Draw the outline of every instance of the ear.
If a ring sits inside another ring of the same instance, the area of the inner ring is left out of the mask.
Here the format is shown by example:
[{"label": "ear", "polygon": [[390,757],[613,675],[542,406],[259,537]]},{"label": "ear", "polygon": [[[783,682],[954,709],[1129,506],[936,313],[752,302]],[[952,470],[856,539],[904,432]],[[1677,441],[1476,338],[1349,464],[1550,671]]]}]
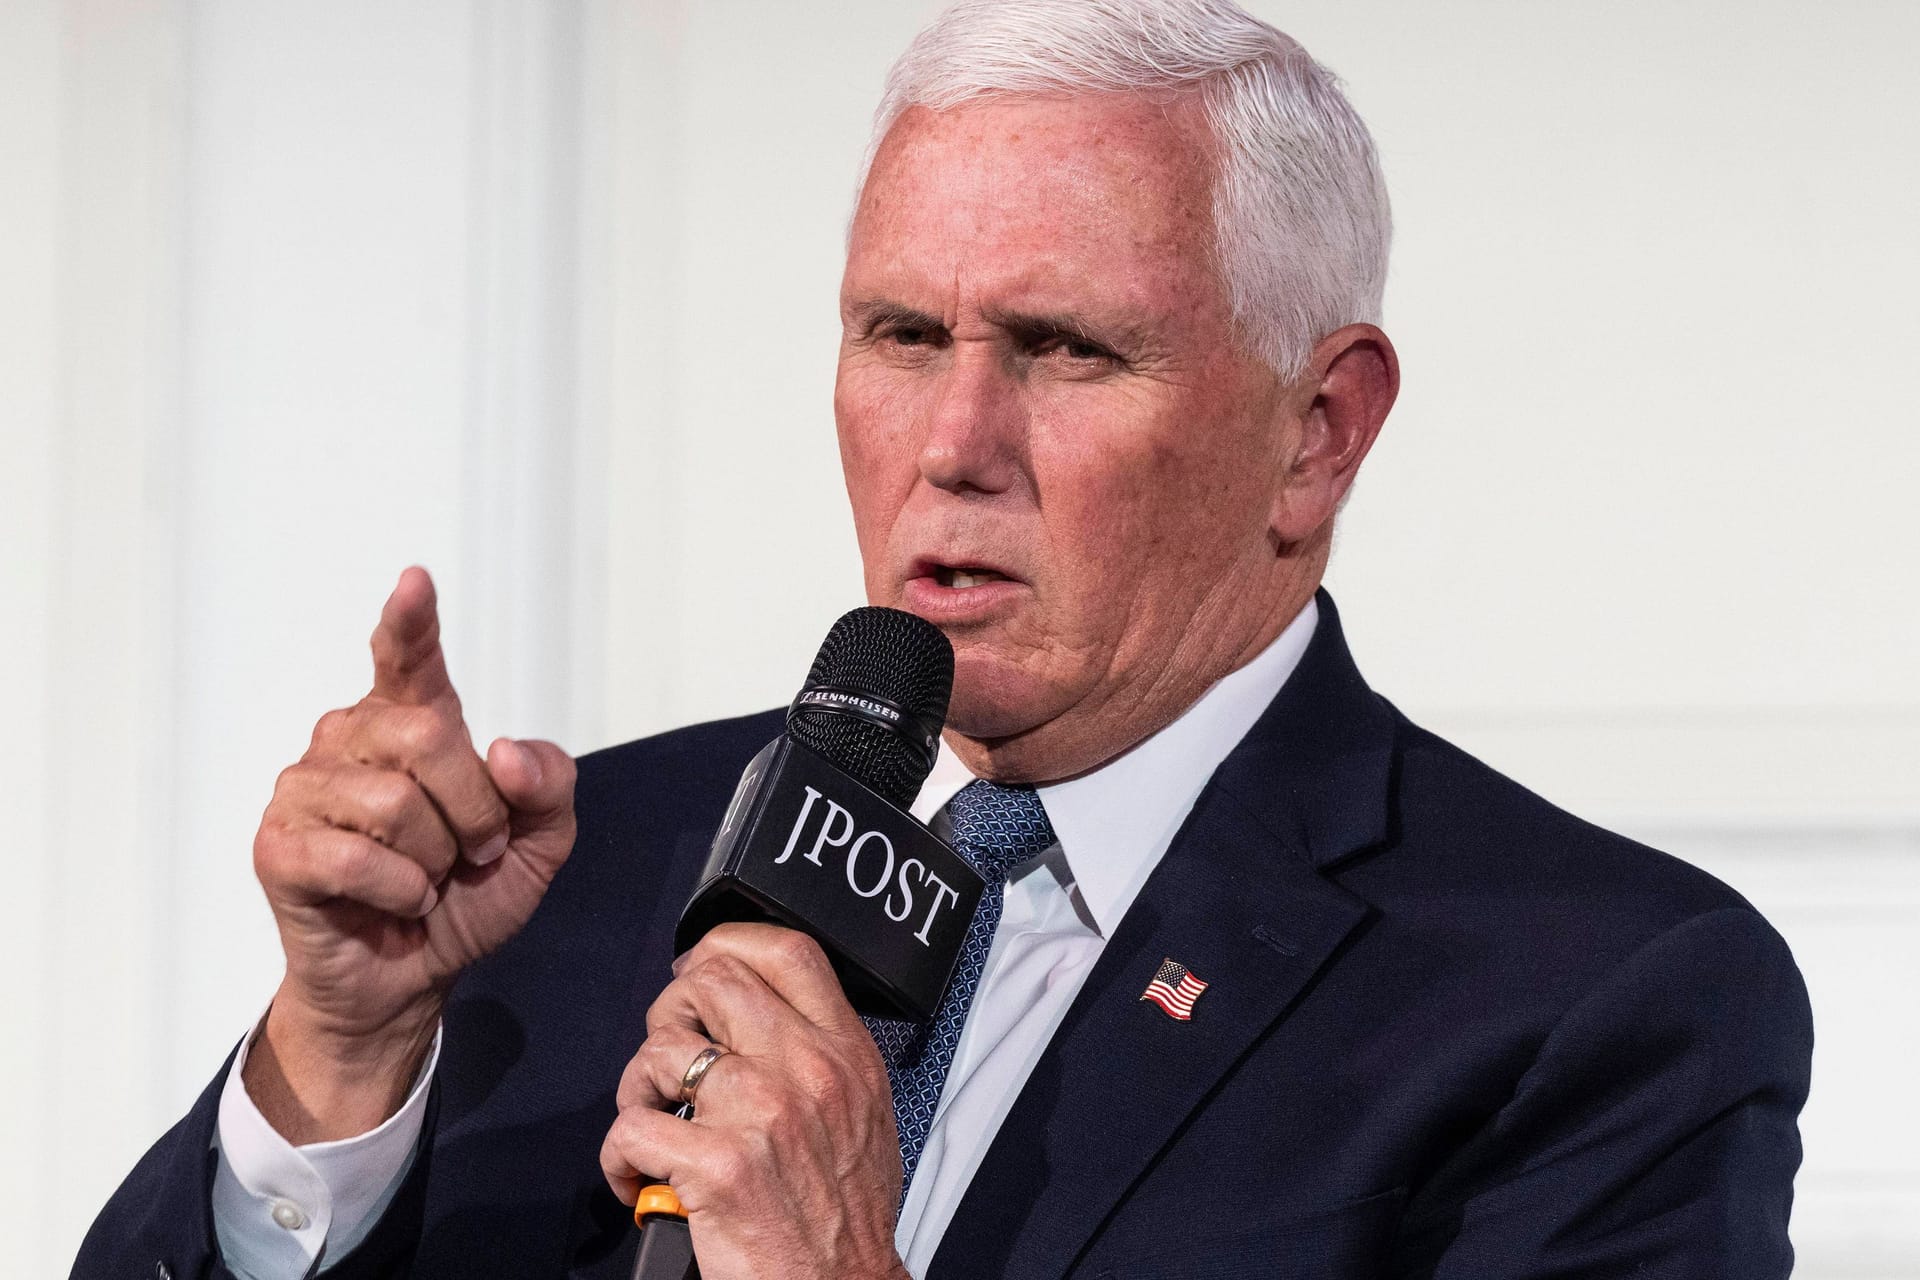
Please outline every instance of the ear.
[{"label": "ear", "polygon": [[1384,332],[1372,324],[1353,324],[1336,330],[1317,343],[1297,387],[1299,400],[1307,401],[1299,416],[1299,441],[1272,508],[1271,527],[1275,540],[1283,546],[1298,545],[1329,524],[1373,444],[1397,396],[1399,381],[1398,355]]}]

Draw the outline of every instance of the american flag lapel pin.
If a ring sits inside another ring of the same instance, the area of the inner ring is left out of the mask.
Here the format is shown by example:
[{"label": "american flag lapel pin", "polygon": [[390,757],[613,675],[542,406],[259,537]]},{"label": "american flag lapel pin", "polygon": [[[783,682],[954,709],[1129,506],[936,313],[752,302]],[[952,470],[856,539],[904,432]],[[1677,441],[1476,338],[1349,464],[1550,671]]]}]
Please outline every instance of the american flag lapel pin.
[{"label": "american flag lapel pin", "polygon": [[1201,980],[1186,967],[1169,958],[1164,960],[1155,976],[1147,985],[1140,999],[1154,1003],[1171,1018],[1181,1021],[1191,1020],[1194,1005],[1209,984]]}]

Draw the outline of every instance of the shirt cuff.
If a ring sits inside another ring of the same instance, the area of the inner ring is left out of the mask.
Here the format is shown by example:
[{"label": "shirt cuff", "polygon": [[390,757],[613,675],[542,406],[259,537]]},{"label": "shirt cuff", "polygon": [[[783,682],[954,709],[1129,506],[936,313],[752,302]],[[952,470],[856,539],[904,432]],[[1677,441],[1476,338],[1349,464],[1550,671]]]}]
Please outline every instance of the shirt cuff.
[{"label": "shirt cuff", "polygon": [[259,1112],[242,1081],[243,1068],[263,1018],[238,1049],[221,1095],[215,1139],[218,1158],[212,1193],[213,1223],[225,1263],[241,1280],[291,1280],[313,1274],[316,1264],[343,1258],[367,1236],[403,1182],[420,1141],[430,1083],[441,1048],[441,1029],[437,1028],[428,1054],[399,1110],[378,1127],[357,1137],[294,1147]]}]

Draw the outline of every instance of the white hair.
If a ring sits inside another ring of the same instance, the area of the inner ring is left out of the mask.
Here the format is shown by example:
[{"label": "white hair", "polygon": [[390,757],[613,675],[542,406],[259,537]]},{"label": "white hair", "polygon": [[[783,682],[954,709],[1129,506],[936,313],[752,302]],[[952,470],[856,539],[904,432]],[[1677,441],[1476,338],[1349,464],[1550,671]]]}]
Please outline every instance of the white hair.
[{"label": "white hair", "polygon": [[1301,373],[1315,340],[1347,323],[1379,321],[1392,225],[1386,191],[1371,136],[1332,76],[1294,40],[1226,0],[957,0],[914,40],[890,70],[860,182],[890,125],[912,105],[941,110],[987,96],[1046,96],[1086,92],[1163,93],[1197,87],[1220,154],[1212,198],[1214,251],[1242,343],[1289,381]]}]

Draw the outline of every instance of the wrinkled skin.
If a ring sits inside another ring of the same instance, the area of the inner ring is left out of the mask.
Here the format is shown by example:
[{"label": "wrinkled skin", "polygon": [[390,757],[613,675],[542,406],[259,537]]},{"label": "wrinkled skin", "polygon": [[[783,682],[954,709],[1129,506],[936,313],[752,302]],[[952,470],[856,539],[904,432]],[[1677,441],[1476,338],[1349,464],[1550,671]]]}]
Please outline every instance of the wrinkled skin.
[{"label": "wrinkled skin", "polygon": [[[675,977],[648,1011],[648,1037],[623,1074],[617,1098],[621,1111],[602,1148],[602,1168],[622,1202],[632,1204],[644,1179],[671,1183],[686,1213],[702,1275],[718,1280],[906,1276],[894,1248],[895,1214],[903,1180],[887,1074],[874,1042],[849,1004],[820,946],[799,932],[764,924],[728,924],[714,930],[675,963]],[[698,1083],[696,1115],[690,1123],[670,1115],[689,1064],[714,1041],[729,1048]]]},{"label": "wrinkled skin", "polygon": [[286,960],[286,972],[242,1074],[246,1089],[270,1124],[293,1144],[344,1139],[371,1130],[398,1109],[432,1039],[445,998],[458,972],[511,937],[531,914],[574,845],[574,762],[552,742],[498,740],[483,759],[473,747],[441,648],[435,592],[427,573],[415,567],[402,574],[372,635],[374,686],[358,703],[322,716],[303,759],[282,772],[255,839],[254,867],[274,914]]},{"label": "wrinkled skin", "polygon": [[[1391,345],[1372,326],[1348,326],[1320,342],[1303,377],[1288,384],[1243,349],[1211,257],[1209,140],[1192,106],[1109,97],[990,103],[904,114],[882,142],[856,215],[842,292],[843,340],[835,404],[842,457],[872,603],[911,609],[941,625],[957,648],[949,741],[979,774],[1041,782],[1090,770],[1166,725],[1216,680],[1260,652],[1310,599],[1324,568],[1333,515],[1391,404],[1397,375]],[[645,1175],[670,1178],[687,1205],[704,1276],[899,1276],[892,1240],[901,1177],[886,1080],[873,1044],[809,941],[762,925],[720,929],[682,959],[621,1086],[621,1114],[602,1153],[608,1180],[628,1203]],[[686,1067],[712,1041],[729,1049],[703,1080],[693,1124],[666,1116]],[[983,586],[951,586],[951,569],[992,571]]]},{"label": "wrinkled skin", "polygon": [[[1394,398],[1398,367],[1380,330],[1354,324],[1320,339],[1302,376],[1285,382],[1244,350],[1211,257],[1211,144],[1191,102],[1109,96],[977,103],[945,112],[907,111],[882,141],[855,217],[842,293],[844,332],[835,402],[839,441],[871,600],[927,615],[954,640],[958,667],[947,740],[980,775],[1043,782],[1096,768],[1172,720],[1214,681],[1260,652],[1310,597],[1324,569],[1334,514]],[[483,757],[473,750],[440,647],[432,583],[411,569],[397,586],[374,633],[375,687],[361,703],[323,718],[306,757],[284,774],[256,838],[255,866],[279,924],[288,970],[243,1078],[268,1121],[295,1143],[368,1131],[400,1107],[456,974],[521,928],[574,843],[573,763],[552,743],[499,741]],[[600,1153],[609,1185],[629,1204],[642,1180],[670,1179],[683,1200],[706,1277],[902,1277],[892,1239],[902,1174],[884,1068],[816,945],[789,930],[744,925],[718,929],[679,961],[618,1090],[621,1111]],[[714,1042],[729,1050],[706,1075],[693,1123],[667,1115],[688,1064]]]},{"label": "wrinkled skin", "polygon": [[[1304,377],[1287,384],[1243,348],[1214,259],[1210,206],[1213,146],[1195,102],[1091,96],[982,102],[939,113],[914,108],[901,117],[880,146],[854,222],[841,299],[843,335],[835,410],[870,602],[918,611],[943,627],[957,649],[949,741],[976,772],[1004,780],[1051,781],[1097,767],[1171,721],[1211,684],[1261,651],[1309,599],[1323,571],[1332,516],[1390,405],[1396,376],[1390,344],[1372,326],[1350,326],[1322,340]],[[927,563],[993,568],[1005,579],[963,591],[943,588]]]}]

